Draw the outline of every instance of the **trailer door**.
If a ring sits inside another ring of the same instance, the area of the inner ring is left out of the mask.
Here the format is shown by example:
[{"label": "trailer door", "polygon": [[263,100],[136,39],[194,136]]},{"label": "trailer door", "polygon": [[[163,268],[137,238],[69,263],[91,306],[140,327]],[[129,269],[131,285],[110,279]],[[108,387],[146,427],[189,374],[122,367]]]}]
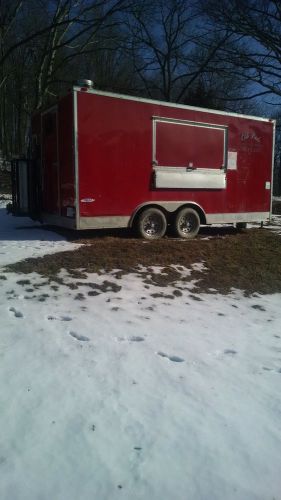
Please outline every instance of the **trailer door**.
[{"label": "trailer door", "polygon": [[55,214],[59,214],[59,169],[57,129],[57,109],[53,108],[42,115],[42,208],[44,212]]}]

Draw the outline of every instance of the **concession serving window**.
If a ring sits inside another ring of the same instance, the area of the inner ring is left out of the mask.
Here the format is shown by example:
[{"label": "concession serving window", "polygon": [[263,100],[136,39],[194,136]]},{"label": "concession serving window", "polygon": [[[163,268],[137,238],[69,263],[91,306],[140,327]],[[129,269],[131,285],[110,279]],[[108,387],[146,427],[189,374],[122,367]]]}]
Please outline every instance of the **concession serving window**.
[{"label": "concession serving window", "polygon": [[152,162],[155,173],[155,188],[162,188],[219,189],[225,189],[226,185],[227,143],[227,127],[218,125],[159,117],[153,117],[153,155]]}]

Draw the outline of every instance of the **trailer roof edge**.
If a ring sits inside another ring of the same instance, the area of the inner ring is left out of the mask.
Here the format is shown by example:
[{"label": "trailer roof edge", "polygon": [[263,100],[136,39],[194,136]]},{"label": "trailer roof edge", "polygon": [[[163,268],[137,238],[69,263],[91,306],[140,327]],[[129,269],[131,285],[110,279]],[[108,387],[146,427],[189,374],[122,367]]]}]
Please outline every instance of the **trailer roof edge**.
[{"label": "trailer roof edge", "polygon": [[208,113],[226,116],[230,116],[273,123],[277,121],[272,118],[267,118],[258,116],[242,114],[243,113],[228,112],[206,108],[192,106],[170,102],[145,98],[123,94],[120,94],[93,89],[81,90],[81,87],[77,86],[73,86],[73,90],[88,94],[94,94],[119,99],[129,100],[139,102],[151,104],[155,104],[163,106],[182,109],[186,109]]}]

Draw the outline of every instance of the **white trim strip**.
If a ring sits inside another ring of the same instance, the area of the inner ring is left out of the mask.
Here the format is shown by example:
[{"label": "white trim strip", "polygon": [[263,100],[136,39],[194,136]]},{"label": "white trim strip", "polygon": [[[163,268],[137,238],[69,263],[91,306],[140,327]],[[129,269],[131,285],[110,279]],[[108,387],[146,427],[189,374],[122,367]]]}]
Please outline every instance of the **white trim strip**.
[{"label": "white trim strip", "polygon": [[115,228],[124,228],[129,226],[129,222],[132,217],[126,216],[102,216],[98,217],[80,217],[79,221],[79,225],[78,229],[99,229],[108,228],[106,229]]},{"label": "white trim strip", "polygon": [[85,94],[94,94],[114,98],[134,101],[137,102],[145,103],[174,108],[190,110],[199,111],[203,113],[209,113],[224,116],[230,116],[248,119],[266,122],[274,122],[274,120],[269,118],[260,117],[251,115],[245,115],[237,113],[231,112],[226,112],[205,108],[203,108],[174,103],[157,100],[143,98],[127,95],[101,91],[93,89],[88,89],[82,92],[81,87],[74,86],[72,90],[81,92]]},{"label": "white trim strip", "polygon": [[[80,217],[78,229],[102,229],[121,228],[130,227],[134,217],[126,216],[101,216],[99,217]],[[269,218],[269,212],[249,212],[245,213],[232,213],[210,214],[206,214],[206,224],[231,224],[239,222],[256,222],[258,223],[267,221]],[[171,212],[182,206],[187,204],[192,205],[196,208],[197,203],[180,201],[182,202],[156,202],[158,203],[148,202],[138,207],[138,209],[144,206],[153,204],[166,209]],[[62,226],[62,216],[57,224]],[[70,222],[71,222],[71,219],[66,219]]]},{"label": "white trim strip", "polygon": [[204,122],[193,121],[184,119],[178,119],[167,117],[156,116],[152,116],[152,119],[156,121],[157,122],[162,122],[176,124],[181,125],[198,127],[205,128],[218,129],[224,131],[227,129],[227,126]]},{"label": "white trim strip", "polygon": [[207,224],[227,223],[246,222],[260,222],[268,220],[270,216],[270,212],[248,212],[244,213],[230,213],[210,214],[206,214],[206,220]]}]

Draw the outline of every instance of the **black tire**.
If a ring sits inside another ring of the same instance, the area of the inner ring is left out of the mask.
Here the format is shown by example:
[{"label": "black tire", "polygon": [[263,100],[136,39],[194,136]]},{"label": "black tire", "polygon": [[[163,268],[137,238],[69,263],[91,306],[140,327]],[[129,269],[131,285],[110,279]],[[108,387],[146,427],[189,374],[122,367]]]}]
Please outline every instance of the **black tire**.
[{"label": "black tire", "polygon": [[181,238],[188,239],[192,239],[197,235],[200,228],[200,218],[196,210],[189,207],[187,207],[180,210],[176,215],[173,226],[174,231],[175,235]]},{"label": "black tire", "polygon": [[161,238],[165,235],[167,227],[167,221],[165,216],[163,212],[156,208],[148,208],[143,211],[139,216],[137,220],[136,226],[138,234],[141,237],[148,240],[155,240]]}]

